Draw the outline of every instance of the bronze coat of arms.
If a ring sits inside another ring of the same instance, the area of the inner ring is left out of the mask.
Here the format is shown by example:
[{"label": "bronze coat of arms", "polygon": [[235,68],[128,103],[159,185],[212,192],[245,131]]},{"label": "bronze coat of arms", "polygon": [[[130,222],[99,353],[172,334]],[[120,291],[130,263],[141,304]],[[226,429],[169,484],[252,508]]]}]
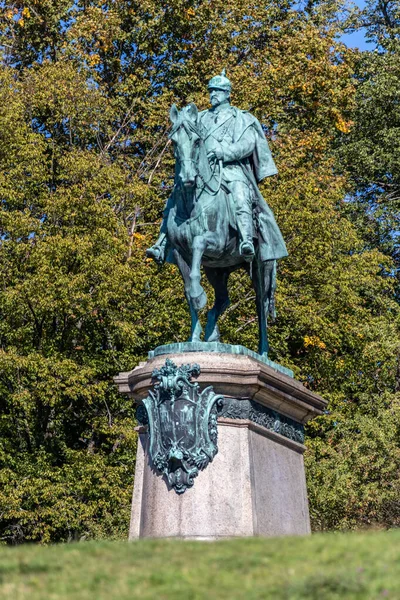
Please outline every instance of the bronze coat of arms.
[{"label": "bronze coat of arms", "polygon": [[218,451],[217,442],[217,410],[223,406],[223,396],[215,394],[211,385],[200,392],[199,383],[191,383],[191,378],[199,375],[200,369],[198,364],[177,366],[168,358],[163,367],[152,372],[154,391],[150,390],[148,395],[137,408],[137,420],[144,424],[148,424],[150,440],[149,453],[154,468],[161,474],[165,475],[170,486],[179,494],[185,493],[186,489],[193,486],[194,478],[211,462]]}]

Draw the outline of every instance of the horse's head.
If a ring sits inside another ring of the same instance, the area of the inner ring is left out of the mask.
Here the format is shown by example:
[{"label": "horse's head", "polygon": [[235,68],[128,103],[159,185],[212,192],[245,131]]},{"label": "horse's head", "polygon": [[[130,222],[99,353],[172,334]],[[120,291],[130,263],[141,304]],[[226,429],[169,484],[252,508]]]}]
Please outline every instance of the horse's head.
[{"label": "horse's head", "polygon": [[184,186],[189,188],[195,186],[197,172],[196,167],[199,161],[199,151],[201,138],[198,121],[198,110],[195,104],[191,103],[179,112],[175,104],[172,105],[170,112],[170,117],[172,124],[172,130],[169,137],[173,141],[174,147],[174,152],[177,163],[177,177]]}]

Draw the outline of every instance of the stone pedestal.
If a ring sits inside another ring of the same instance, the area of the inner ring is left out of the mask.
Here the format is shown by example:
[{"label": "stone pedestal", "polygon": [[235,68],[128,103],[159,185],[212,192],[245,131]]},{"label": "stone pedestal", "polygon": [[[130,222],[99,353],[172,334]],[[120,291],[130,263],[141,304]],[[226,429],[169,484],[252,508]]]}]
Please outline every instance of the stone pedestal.
[{"label": "stone pedestal", "polygon": [[213,352],[197,352],[168,354],[168,346],[164,352],[141,364],[129,373],[122,373],[115,379],[120,391],[132,396],[139,405],[152,388],[151,376],[154,369],[162,367],[167,357],[177,365],[199,363],[200,373],[196,380],[202,390],[211,385],[215,393],[224,396],[218,410],[218,450],[211,463],[194,478],[194,485],[181,494],[177,493],[157,471],[149,457],[149,435],[147,426],[138,426],[139,438],[129,538],[154,537],[172,537],[209,540],[239,536],[256,536],[304,535],[310,532],[308,507],[303,458],[304,422],[323,412],[326,402],[288,375],[251,356]]}]

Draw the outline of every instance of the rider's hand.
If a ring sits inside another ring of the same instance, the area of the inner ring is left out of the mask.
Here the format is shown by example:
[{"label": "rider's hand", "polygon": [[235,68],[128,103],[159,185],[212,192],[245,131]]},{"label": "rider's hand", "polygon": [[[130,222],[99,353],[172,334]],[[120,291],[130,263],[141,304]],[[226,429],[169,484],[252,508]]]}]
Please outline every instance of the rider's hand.
[{"label": "rider's hand", "polygon": [[223,153],[222,148],[218,147],[217,147],[210,149],[207,154],[208,158],[211,160],[222,160],[223,158]]}]

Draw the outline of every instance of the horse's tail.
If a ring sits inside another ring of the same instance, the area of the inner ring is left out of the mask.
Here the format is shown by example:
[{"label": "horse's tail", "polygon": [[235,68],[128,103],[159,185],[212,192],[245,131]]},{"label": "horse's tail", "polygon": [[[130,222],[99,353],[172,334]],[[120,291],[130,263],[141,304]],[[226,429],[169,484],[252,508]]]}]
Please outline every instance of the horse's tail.
[{"label": "horse's tail", "polygon": [[273,259],[272,264],[273,262],[272,268],[272,272],[270,278],[270,291],[269,296],[268,313],[271,318],[274,319],[276,318],[276,312],[275,293],[276,289],[277,269],[277,261]]}]

